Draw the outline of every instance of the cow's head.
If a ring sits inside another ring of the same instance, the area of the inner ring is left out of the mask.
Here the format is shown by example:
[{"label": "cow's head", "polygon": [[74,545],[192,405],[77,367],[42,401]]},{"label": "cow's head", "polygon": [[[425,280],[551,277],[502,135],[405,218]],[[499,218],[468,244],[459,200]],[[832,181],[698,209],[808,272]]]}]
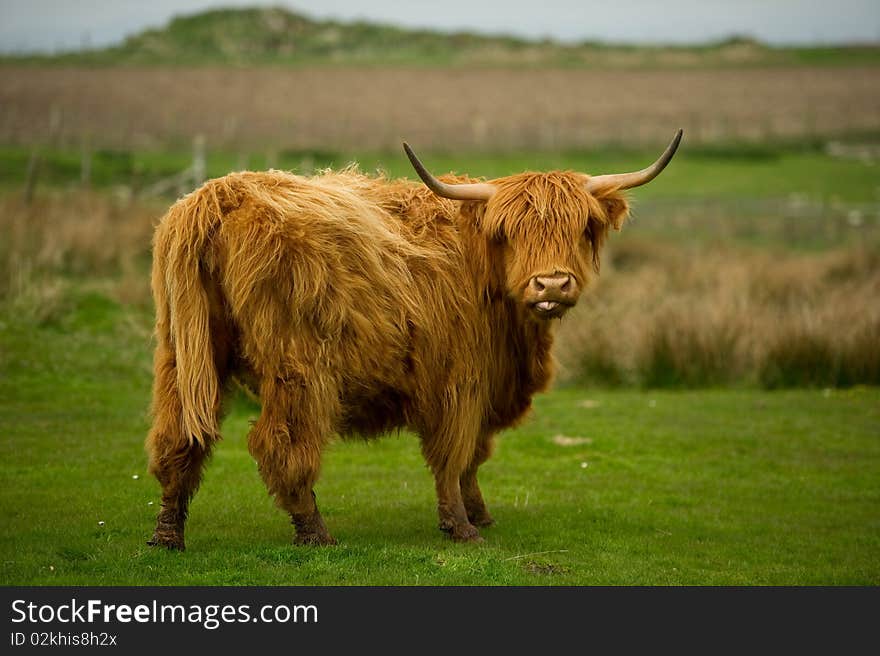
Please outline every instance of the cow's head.
[{"label": "cow's head", "polygon": [[600,251],[608,229],[619,229],[628,212],[628,205],[622,191],[645,184],[658,175],[673,157],[683,134],[680,129],[661,157],[649,167],[632,173],[591,176],[573,172],[524,173],[480,183],[453,184],[437,180],[421,163],[408,145],[404,144],[407,154],[418,175],[435,194],[446,198],[480,203],[475,213],[476,228],[501,254],[504,282],[508,294],[526,307],[534,318],[544,320],[560,317],[577,302],[591,272],[598,271]]}]

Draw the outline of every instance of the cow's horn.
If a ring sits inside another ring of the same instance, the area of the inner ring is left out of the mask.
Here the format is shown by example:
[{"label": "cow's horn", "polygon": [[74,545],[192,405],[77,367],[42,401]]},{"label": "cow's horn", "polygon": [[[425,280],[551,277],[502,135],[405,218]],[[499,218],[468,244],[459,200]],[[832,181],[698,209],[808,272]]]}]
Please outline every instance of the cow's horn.
[{"label": "cow's horn", "polygon": [[675,153],[683,135],[683,130],[679,129],[671,142],[662,155],[650,166],[637,172],[593,176],[589,177],[586,183],[586,190],[592,193],[611,188],[624,190],[646,184],[655,178],[667,165]]},{"label": "cow's horn", "polygon": [[496,191],[495,186],[489,183],[449,184],[442,182],[436,178],[426,169],[406,142],[404,142],[403,146],[410,161],[415,170],[426,186],[439,196],[456,200],[488,201]]}]

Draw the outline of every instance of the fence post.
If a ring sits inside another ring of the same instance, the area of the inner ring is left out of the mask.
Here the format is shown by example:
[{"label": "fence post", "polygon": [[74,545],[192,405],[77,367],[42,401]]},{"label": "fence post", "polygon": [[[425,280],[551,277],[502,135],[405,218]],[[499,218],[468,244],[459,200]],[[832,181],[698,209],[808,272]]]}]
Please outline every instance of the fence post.
[{"label": "fence post", "polygon": [[50,109],[48,132],[50,146],[54,148],[58,147],[60,143],[63,120],[63,114],[62,109],[58,104],[53,104]]},{"label": "fence post", "polygon": [[82,142],[81,147],[81,168],[80,183],[83,188],[87,188],[91,185],[92,163],[92,155],[89,138],[85,137]]},{"label": "fence post", "polygon": [[278,165],[278,152],[274,148],[267,150],[266,157],[266,169],[276,169]]},{"label": "fence post", "polygon": [[27,166],[23,198],[25,203],[29,205],[33,199],[34,192],[39,175],[41,166],[41,156],[38,148],[34,147],[31,151]]},{"label": "fence post", "polygon": [[240,150],[237,156],[236,165],[236,171],[244,171],[248,170],[249,166],[249,156],[247,152],[243,150]]},{"label": "fence post", "polygon": [[206,180],[206,170],[205,137],[200,134],[195,137],[193,144],[193,151],[192,174],[194,186],[199,186]]}]

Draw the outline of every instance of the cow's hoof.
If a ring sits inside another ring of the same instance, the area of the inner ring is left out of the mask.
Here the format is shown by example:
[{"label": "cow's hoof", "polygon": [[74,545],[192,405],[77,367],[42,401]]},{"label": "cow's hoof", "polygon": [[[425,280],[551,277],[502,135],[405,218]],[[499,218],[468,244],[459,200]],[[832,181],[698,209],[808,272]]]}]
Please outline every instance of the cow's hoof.
[{"label": "cow's hoof", "polygon": [[151,539],[146,544],[151,547],[163,547],[170,551],[185,551],[184,537],[177,535],[160,535],[156,532]]},{"label": "cow's hoof", "polygon": [[485,541],[480,535],[478,529],[474,526],[469,524],[464,526],[456,526],[451,532],[451,537],[453,541],[460,543],[481,543]]},{"label": "cow's hoof", "polygon": [[473,517],[469,517],[469,521],[476,527],[488,527],[493,525],[496,521],[487,513]]},{"label": "cow's hoof", "polygon": [[299,533],[294,537],[293,544],[299,546],[329,546],[336,545],[337,541],[328,533],[321,534],[319,533],[309,533],[299,534]]}]

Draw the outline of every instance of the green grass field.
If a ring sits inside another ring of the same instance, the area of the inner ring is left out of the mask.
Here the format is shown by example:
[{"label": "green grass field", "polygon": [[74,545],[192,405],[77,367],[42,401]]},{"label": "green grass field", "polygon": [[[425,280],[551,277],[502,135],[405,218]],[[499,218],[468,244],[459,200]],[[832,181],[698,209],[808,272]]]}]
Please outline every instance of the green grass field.
[{"label": "green grass field", "polygon": [[538,398],[532,419],[502,437],[496,455],[482,470],[483,489],[498,525],[484,530],[484,545],[454,545],[437,528],[432,482],[413,436],[401,435],[370,443],[337,443],[329,449],[317,494],[326,519],[340,545],[319,549],[290,546],[293,530],[268,497],[246,448],[246,430],[259,410],[244,398],[235,401],[224,425],[224,436],[192,508],[185,553],[167,553],[146,547],[158,507],[159,485],[147,474],[143,449],[150,381],[149,312],[117,305],[95,284],[69,288],[64,310],[39,323],[20,312],[6,312],[0,321],[0,516],[0,583],[5,585],[354,584],[528,585],[565,584],[880,584],[880,392],[875,388],[773,392],[734,390],[671,392],[562,389]]},{"label": "green grass field", "polygon": [[[663,185],[646,186],[633,196],[638,200],[665,199],[712,199],[716,201],[770,198],[801,194],[812,200],[858,202],[877,201],[876,168],[859,160],[828,157],[817,144],[800,142],[767,146],[736,144],[725,146],[686,146],[664,174]],[[639,169],[651,163],[662,151],[662,147],[637,149],[608,146],[588,152],[480,153],[423,153],[425,164],[437,174],[453,171],[479,177],[493,178],[527,170],[573,170],[595,174]],[[235,152],[216,150],[208,151],[207,176],[217,177],[240,168],[242,163],[252,170],[262,170],[271,165],[280,169],[309,174],[316,169],[331,168],[338,169],[355,162],[366,172],[384,171],[390,177],[416,177],[401,148],[397,151],[385,153],[365,152],[350,153],[336,152],[281,151],[274,162],[268,162],[265,153],[251,154],[243,163]],[[136,183],[143,186],[179,172],[191,163],[187,149],[157,151],[130,151],[96,150],[92,158],[92,184],[99,188]],[[81,153],[74,149],[43,149],[39,185],[55,188],[79,184]],[[24,182],[31,151],[24,147],[0,146],[0,189],[18,189]]]}]

